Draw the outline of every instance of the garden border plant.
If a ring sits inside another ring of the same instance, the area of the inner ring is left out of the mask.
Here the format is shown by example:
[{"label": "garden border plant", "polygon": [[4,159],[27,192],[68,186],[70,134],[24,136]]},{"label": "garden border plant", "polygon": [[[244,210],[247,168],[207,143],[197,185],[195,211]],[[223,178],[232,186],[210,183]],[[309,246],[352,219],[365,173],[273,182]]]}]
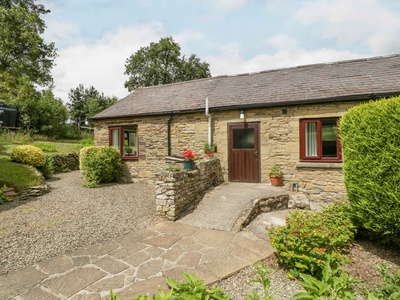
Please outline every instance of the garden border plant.
[{"label": "garden border plant", "polygon": [[343,202],[337,202],[325,208],[322,212],[296,211],[292,212],[286,220],[286,226],[280,227],[272,227],[267,229],[271,239],[271,245],[276,248],[279,255],[278,260],[286,265],[291,271],[291,276],[296,277],[300,272],[315,275],[320,278],[324,266],[328,260],[333,268],[341,264],[349,262],[349,258],[344,254],[344,250],[352,245],[355,234],[355,229],[348,213],[348,205]]}]

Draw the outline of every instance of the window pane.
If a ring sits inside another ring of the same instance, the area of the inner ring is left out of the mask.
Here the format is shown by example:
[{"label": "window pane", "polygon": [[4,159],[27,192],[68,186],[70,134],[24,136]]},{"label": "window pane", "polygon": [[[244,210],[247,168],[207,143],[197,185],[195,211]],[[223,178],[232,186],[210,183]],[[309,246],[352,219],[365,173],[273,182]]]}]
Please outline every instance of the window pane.
[{"label": "window pane", "polygon": [[137,142],[136,135],[136,129],[124,129],[124,156],[136,156],[137,154],[137,145],[136,140]]},{"label": "window pane", "polygon": [[337,157],[338,153],[337,145],[336,120],[322,120],[322,156],[325,157]]},{"label": "window pane", "polygon": [[237,128],[233,129],[233,148],[236,149],[254,149],[254,128]]},{"label": "window pane", "polygon": [[112,146],[116,147],[119,151],[120,147],[120,145],[119,132],[121,130],[116,129],[112,129],[114,130],[111,130],[111,136],[112,142]]},{"label": "window pane", "polygon": [[308,122],[306,123],[305,124],[305,155],[308,156],[317,156],[318,154],[317,133],[317,123],[315,122]]}]

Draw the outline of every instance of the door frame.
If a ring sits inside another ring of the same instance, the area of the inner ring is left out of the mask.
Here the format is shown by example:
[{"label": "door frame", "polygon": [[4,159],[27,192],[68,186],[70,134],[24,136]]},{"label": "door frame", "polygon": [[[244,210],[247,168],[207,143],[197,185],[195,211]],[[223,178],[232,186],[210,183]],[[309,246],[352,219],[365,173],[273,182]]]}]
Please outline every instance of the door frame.
[{"label": "door frame", "polygon": [[[227,123],[228,147],[228,182],[242,182],[261,183],[261,159],[260,126],[260,122],[242,122],[238,123]],[[255,164],[248,164],[248,166],[254,166],[257,168],[252,171],[246,168],[246,172],[251,172],[251,177],[255,179],[245,180],[237,179],[234,173],[235,164],[236,160],[232,157],[235,151],[239,151],[248,152],[247,155],[251,155],[251,157],[255,157]],[[232,132],[234,128],[247,128],[250,127],[255,128],[254,135],[254,149],[249,149],[237,150],[233,149],[233,137]]]}]

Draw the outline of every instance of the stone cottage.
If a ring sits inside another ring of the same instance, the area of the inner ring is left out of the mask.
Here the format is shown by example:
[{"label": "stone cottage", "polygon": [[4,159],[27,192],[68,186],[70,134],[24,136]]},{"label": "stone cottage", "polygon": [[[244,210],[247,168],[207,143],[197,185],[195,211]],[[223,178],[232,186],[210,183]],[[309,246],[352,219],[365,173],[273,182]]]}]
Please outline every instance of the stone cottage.
[{"label": "stone cottage", "polygon": [[233,182],[269,182],[269,171],[276,164],[281,165],[284,175],[284,184],[289,188],[297,187],[311,198],[323,196],[327,200],[342,197],[345,191],[343,180],[342,165],[343,159],[337,125],[340,118],[348,109],[363,102],[389,96],[400,95],[400,54],[394,55],[286,68],[232,76],[220,76],[172,84],[142,88],[138,89],[94,117],[96,145],[112,145],[118,148],[124,161],[124,175],[135,180],[152,180],[165,166],[165,157],[170,156],[181,156],[184,147],[203,155],[203,144],[209,141],[218,145],[216,156],[221,162],[224,179]]}]

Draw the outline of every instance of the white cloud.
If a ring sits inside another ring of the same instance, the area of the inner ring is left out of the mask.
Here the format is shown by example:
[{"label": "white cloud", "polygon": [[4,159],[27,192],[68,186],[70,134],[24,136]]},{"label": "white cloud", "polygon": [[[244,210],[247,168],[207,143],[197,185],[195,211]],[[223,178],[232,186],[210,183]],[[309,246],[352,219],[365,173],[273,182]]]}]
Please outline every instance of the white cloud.
[{"label": "white cloud", "polygon": [[249,0],[209,0],[208,2],[216,9],[220,11],[222,10],[224,12],[229,12],[237,10],[241,8],[246,5]]},{"label": "white cloud", "polygon": [[124,74],[125,70],[125,62],[128,57],[140,48],[160,39],[165,34],[163,25],[159,23],[150,23],[129,28],[122,27],[114,31],[105,32],[101,40],[92,45],[80,43],[70,47],[59,50],[59,57],[56,61],[57,66],[53,68],[53,75],[55,83],[55,95],[61,98],[64,102],[68,101],[68,92],[82,83],[86,87],[93,86],[107,96],[114,95],[121,98],[129,94],[123,83],[128,79]]},{"label": "white cloud", "polygon": [[283,35],[277,35],[273,37],[267,39],[265,42],[267,45],[272,46],[279,50],[290,49],[292,49],[297,48],[298,44],[296,38],[294,38],[286,34],[281,34]]},{"label": "white cloud", "polygon": [[353,53],[349,51],[338,51],[330,49],[321,49],[313,51],[309,51],[305,49],[282,50],[272,55],[262,54],[258,55],[246,60],[239,53],[238,45],[230,44],[225,47],[221,54],[214,56],[209,56],[205,57],[206,61],[210,63],[212,76],[223,75],[230,75],[256,72],[266,70],[304,65],[318,63],[331,62],[359,58],[367,56],[365,54]]},{"label": "white cloud", "polygon": [[373,53],[382,54],[382,52],[391,53],[400,51],[400,42],[398,38],[400,35],[400,20],[397,13],[391,11],[384,7],[382,3],[376,0],[338,0],[332,1],[328,0],[304,1],[294,16],[295,20],[299,21],[305,25],[315,25],[319,26],[319,35],[323,38],[332,38],[343,44],[358,42],[370,48]]}]

